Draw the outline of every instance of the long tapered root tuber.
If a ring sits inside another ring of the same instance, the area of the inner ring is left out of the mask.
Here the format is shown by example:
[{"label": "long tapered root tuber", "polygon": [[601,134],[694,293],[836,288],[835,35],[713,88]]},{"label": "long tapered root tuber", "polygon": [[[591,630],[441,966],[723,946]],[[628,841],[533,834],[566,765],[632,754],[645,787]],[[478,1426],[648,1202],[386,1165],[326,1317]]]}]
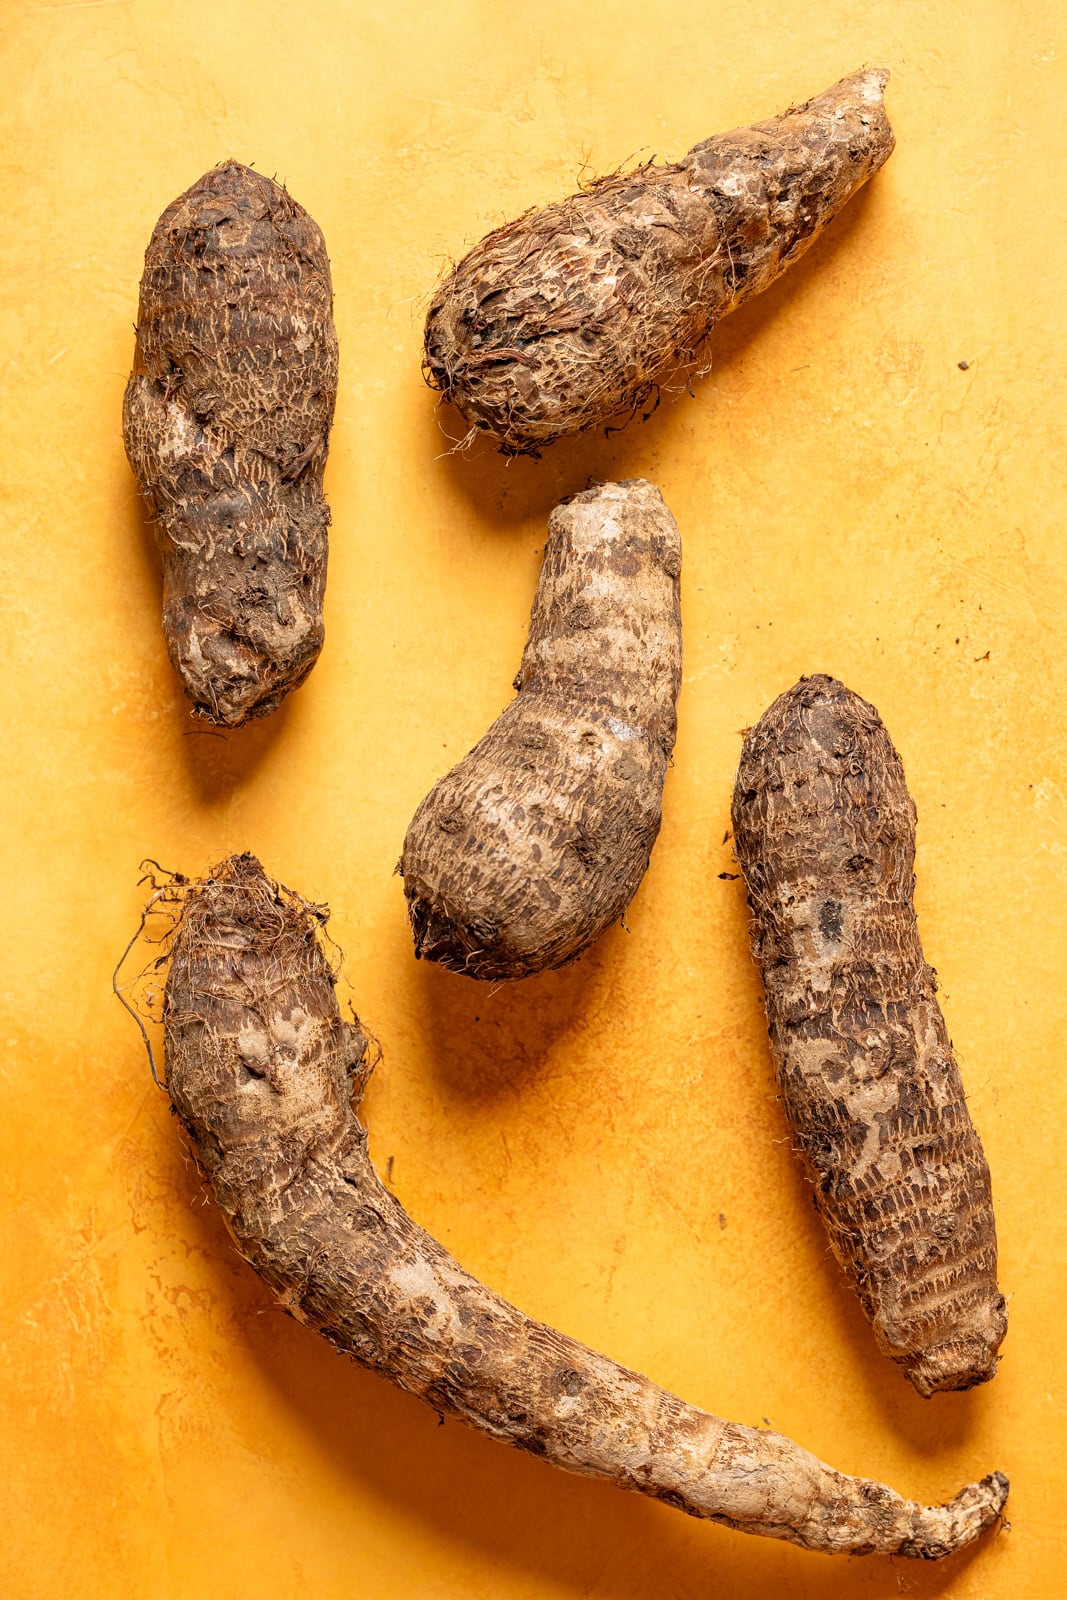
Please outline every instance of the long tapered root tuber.
[{"label": "long tapered root tuber", "polygon": [[147,249],[139,306],[135,363],[124,397],[124,435],[127,453],[149,507],[164,569],[163,628],[172,663],[197,715],[231,728],[270,712],[308,675],[322,647],[329,516],[321,485],[337,387],[337,348],[328,257],[318,226],[276,182],[230,160],[208,172],[162,214]]},{"label": "long tapered root tuber", "polygon": [[772,1051],[784,1105],[834,1251],[872,1323],[878,1344],[904,1371],[920,1394],[967,1388],[992,1378],[1006,1327],[1005,1301],[997,1286],[997,1248],[988,1165],[969,1114],[931,970],[924,958],[913,905],[915,812],[899,758],[875,709],[832,678],[813,675],[777,699],[745,740],[732,803],[735,848],[748,888],[754,956],[763,973]]},{"label": "long tapered root tuber", "polygon": [[488,431],[506,454],[536,454],[554,440],[636,414],[664,383],[682,389],[701,361],[705,342],[717,321],[767,286],[799,259],[846,202],[889,157],[895,141],[882,103],[887,71],[869,68],[848,76],[817,97],[779,117],[707,139],[676,164],[653,165],[605,178],[564,201],[536,210],[485,236],[442,283],[432,300],[425,331],[424,375],[475,431]]},{"label": "long tapered root tuber", "polygon": [[966,1545],[997,1518],[1009,1487],[998,1473],[969,1486],[945,1506],[922,1506],[875,1482],[841,1475],[781,1435],[723,1422],[523,1314],[467,1274],[443,1248],[416,1226],[374,1173],[355,1106],[364,1079],[366,1042],[358,1026],[343,1022],[319,937],[326,914],[267,878],[256,859],[245,854],[221,863],[208,881],[187,886],[166,986],[164,1016],[168,1089],[196,1157],[239,1250],[290,1313],[360,1363],[481,1431],[573,1471],[598,1476],[701,1517],[822,1551],[899,1553],[934,1560]]},{"label": "long tapered root tuber", "polygon": [[676,734],[676,703],[681,682],[680,539],[675,521],[655,486],[643,480],[596,485],[553,510],[525,651],[515,683],[518,694],[470,753],[437,783],[420,804],[407,831],[400,863],[417,954],[471,977],[494,981],[526,977],[573,961],[622,915],[643,879],[660,826],[663,786]]}]

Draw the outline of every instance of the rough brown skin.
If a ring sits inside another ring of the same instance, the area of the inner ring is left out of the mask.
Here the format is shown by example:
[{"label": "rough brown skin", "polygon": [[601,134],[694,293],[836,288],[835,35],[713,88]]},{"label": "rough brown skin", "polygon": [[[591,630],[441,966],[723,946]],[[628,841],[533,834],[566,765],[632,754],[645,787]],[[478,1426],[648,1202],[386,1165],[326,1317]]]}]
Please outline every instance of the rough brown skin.
[{"label": "rough brown skin", "polygon": [[657,489],[644,480],[593,487],[554,509],[516,688],[519,693],[472,751],[439,782],[421,803],[406,834],[401,863],[417,955],[474,978],[495,981],[525,977],[573,961],[621,915],[641,883],[660,826],[663,783],[676,735],[676,704],[681,677],[680,540],[676,524]]},{"label": "rough brown skin", "polygon": [[149,243],[142,280],[134,367],[124,397],[124,436],[128,457],[152,512],[164,569],[163,627],[171,660],[197,715],[230,728],[272,711],[309,673],[322,646],[329,514],[321,486],[337,386],[337,354],[329,264],[321,233],[310,217],[272,180],[229,160],[206,174],[162,214]]},{"label": "rough brown skin", "polygon": [[773,119],[714,137],[694,147],[682,161],[609,176],[563,201],[529,213],[486,236],[440,285],[430,306],[425,333],[424,376],[471,426],[494,436],[504,454],[537,454],[553,441],[636,413],[664,383],[682,389],[704,358],[703,347],[716,322],[767,286],[803,254],[845,203],[889,157],[895,141],[881,101],[888,71],[870,68],[850,75],[816,98]]},{"label": "rough brown skin", "polygon": [[996,1282],[997,1249],[988,1166],[967,1110],[962,1084],[936,994],[935,974],[924,959],[913,905],[915,813],[899,758],[875,710],[833,678],[813,675],[779,698],[745,739],[733,803],[734,848],[748,887],[754,957],[763,971],[771,1045],[785,1109],[834,1250],[872,1323],[879,1346],[900,1366],[921,1395],[967,1388],[992,1378],[1006,1327],[1005,1301]]},{"label": "rough brown skin", "polygon": [[939,1558],[969,1543],[997,1517],[1007,1495],[1007,1480],[995,1473],[938,1508],[907,1501],[880,1484],[839,1474],[782,1436],[722,1421],[682,1402],[644,1378],[526,1316],[470,1276],[412,1220],[380,1182],[368,1159],[366,1134],[353,1109],[366,1075],[364,1035],[340,1018],[332,974],[318,941],[327,914],[266,878],[258,862],[247,854],[222,863],[207,882],[187,886],[164,1001],[167,1088],[238,1249],[290,1313],[365,1366],[481,1431],[573,1471],[598,1476],[730,1527],[782,1538],[814,1550]]}]

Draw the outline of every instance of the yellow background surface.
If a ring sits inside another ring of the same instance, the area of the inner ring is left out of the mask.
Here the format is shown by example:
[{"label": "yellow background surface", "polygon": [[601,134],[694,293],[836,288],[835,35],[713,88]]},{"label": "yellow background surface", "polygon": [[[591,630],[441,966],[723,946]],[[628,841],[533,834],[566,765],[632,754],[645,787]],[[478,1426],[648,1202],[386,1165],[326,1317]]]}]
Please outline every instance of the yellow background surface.
[{"label": "yellow background surface", "polygon": [[[0,440],[4,627],[2,1245],[3,1594],[7,1599],[393,1597],[642,1597],[1059,1596],[1065,1591],[1063,1077],[1067,821],[1063,744],[1064,222],[1062,8],[921,0],[503,6],[491,0],[381,6],[265,0],[5,0],[0,105]],[[821,1557],[706,1525],[488,1443],[346,1362],[282,1314],[233,1251],[202,1190],[109,976],[138,919],[142,856],[194,874],[243,847],[307,896],[330,901],[353,998],[386,1051],[365,1102],[373,1155],[407,1208],[469,1267],[519,1305],[724,1416],[777,1427],[834,1464],[933,1500],[996,1466],[1012,1477],[1011,1528],[943,1566]],[[784,1134],[726,829],[741,732],[802,672],[833,671],[878,706],[903,756],[919,810],[919,917],[992,1173],[1011,1323],[1000,1376],[982,1391],[921,1401],[883,1358],[831,1259]],[[190,723],[159,633],[160,573],[119,437],[143,252],[158,213],[206,168],[229,154],[280,176],[323,227],[333,266],[343,373],[326,482],[334,516],[325,653],[280,715],[226,738]],[[644,426],[555,447],[541,463],[449,455],[419,369],[422,314],[443,265],[493,225],[633,156],[677,156],[707,134],[773,114],[865,62],[885,63],[898,147],[889,164],[788,278],[720,327],[711,376]],[[660,485],[684,536],[685,681],[661,838],[629,917],[572,970],[493,991],[413,961],[396,859],[414,805],[509,700],[551,505],[589,480],[640,475]]]}]

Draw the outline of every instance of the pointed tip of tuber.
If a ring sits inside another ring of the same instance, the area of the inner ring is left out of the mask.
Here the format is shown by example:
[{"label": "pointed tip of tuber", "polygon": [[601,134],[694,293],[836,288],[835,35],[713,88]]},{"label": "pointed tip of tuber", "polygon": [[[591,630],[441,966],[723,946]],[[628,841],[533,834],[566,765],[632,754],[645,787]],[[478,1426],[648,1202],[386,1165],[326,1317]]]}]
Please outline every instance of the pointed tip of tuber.
[{"label": "pointed tip of tuber", "polygon": [[863,67],[843,77],[806,104],[815,105],[830,102],[849,103],[859,101],[880,104],[883,98],[885,87],[890,77],[890,69],[883,67]]},{"label": "pointed tip of tuber", "polygon": [[215,865],[210,872],[210,881],[236,883],[262,880],[266,881],[266,875],[262,864],[254,854],[246,851],[231,855]]},{"label": "pointed tip of tuber", "polygon": [[854,82],[857,94],[862,98],[873,100],[880,100],[890,76],[890,69],[883,67],[866,67],[858,71],[845,80]]},{"label": "pointed tip of tuber", "polygon": [[269,184],[274,187],[272,180],[257,172],[251,167],[232,157],[227,157],[205,173],[196,187],[211,190],[218,193],[240,193],[251,184]]},{"label": "pointed tip of tuber", "polygon": [[988,1517],[985,1525],[989,1525],[995,1518],[1001,1515],[1010,1491],[1010,1481],[1006,1475],[998,1471],[995,1471],[982,1481],[982,1485],[988,1485]]},{"label": "pointed tip of tuber", "polygon": [[909,1535],[897,1548],[895,1553],[915,1559],[940,1560],[968,1546],[1000,1518],[1009,1493],[1009,1481],[1004,1474],[995,1471],[979,1481],[967,1485],[951,1500],[940,1506],[914,1507],[911,1513]]},{"label": "pointed tip of tuber", "polygon": [[210,200],[235,201],[259,198],[271,202],[285,187],[275,180],[232,157],[227,157],[203,173],[172,205],[164,214],[166,218],[178,205],[200,204]]},{"label": "pointed tip of tuber", "polygon": [[975,1483],[966,1485],[943,1509],[950,1512],[958,1512],[977,1523],[977,1532],[989,1527],[1002,1512],[1010,1491],[1010,1484],[1006,1475],[998,1471],[994,1471]]}]

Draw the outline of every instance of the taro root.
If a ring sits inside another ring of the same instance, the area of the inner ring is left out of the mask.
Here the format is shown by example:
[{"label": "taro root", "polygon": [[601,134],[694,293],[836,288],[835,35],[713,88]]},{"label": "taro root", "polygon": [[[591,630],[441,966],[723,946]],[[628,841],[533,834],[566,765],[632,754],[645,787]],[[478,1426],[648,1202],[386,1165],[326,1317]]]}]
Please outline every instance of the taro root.
[{"label": "taro root", "polygon": [[167,1087],[205,1178],[238,1249],[288,1313],[366,1367],[485,1434],[538,1455],[550,1463],[654,1497],[696,1516],[821,1551],[939,1558],[967,1544],[996,1519],[1009,1484],[998,1472],[967,1486],[945,1506],[927,1506],[904,1499],[877,1482],[841,1475],[780,1434],[726,1422],[688,1405],[648,1380],[523,1314],[473,1277],[413,1222],[378,1178],[368,1158],[366,1133],[356,1114],[365,1074],[365,1035],[340,1017],[332,973],[319,942],[326,913],[268,879],[256,859],[246,855],[223,862],[208,880],[173,891],[183,902],[164,998]]},{"label": "taro root", "polygon": [[778,698],[745,739],[732,805],[735,849],[747,885],[754,956],[763,973],[771,1047],[785,1111],[834,1251],[873,1326],[878,1346],[900,1366],[921,1395],[968,1388],[993,1377],[1006,1327],[1005,1301],[997,1286],[997,1246],[988,1165],[970,1115],[936,992],[935,974],[924,959],[913,902],[916,814],[899,757],[875,709],[833,678],[812,675]]},{"label": "taro root", "polygon": [[125,393],[124,436],[127,454],[150,509],[164,571],[163,628],[171,661],[198,716],[230,728],[272,711],[306,677],[322,648],[329,514],[321,486],[337,386],[337,354],[329,263],[320,229],[281,185],[230,160],[208,172],[162,214],[149,243],[141,289],[134,368]]},{"label": "taro root", "polygon": [[704,345],[715,324],[798,260],[843,205],[889,157],[895,140],[882,104],[887,70],[866,68],[847,77],[819,96],[777,118],[707,139],[676,164],[654,164],[601,179],[566,200],[538,209],[485,236],[442,283],[431,302],[425,333],[424,375],[469,424],[471,437],[486,430],[505,454],[535,454],[559,438],[632,416],[666,385],[681,389],[707,359]]},{"label": "taro root", "polygon": [[417,954],[473,978],[496,981],[523,977],[571,962],[620,917],[641,883],[659,830],[664,779],[676,736],[676,702],[681,680],[680,537],[672,515],[654,485],[639,480],[596,486],[553,510],[525,651],[515,683],[518,694],[472,751],[436,784],[419,806],[407,832],[400,863]]}]

